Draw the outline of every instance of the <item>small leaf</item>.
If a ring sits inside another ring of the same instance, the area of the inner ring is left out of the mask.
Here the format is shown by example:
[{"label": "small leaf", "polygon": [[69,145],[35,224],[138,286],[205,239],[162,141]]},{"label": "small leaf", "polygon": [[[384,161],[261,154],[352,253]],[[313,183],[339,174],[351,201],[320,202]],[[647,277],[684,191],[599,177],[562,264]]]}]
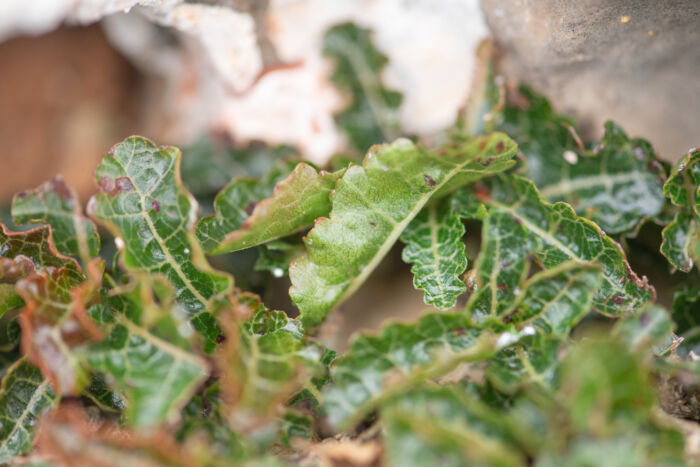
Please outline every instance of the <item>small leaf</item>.
[{"label": "small leaf", "polygon": [[672,318],[676,325],[676,333],[684,340],[679,346],[687,352],[691,350],[697,355],[700,355],[700,311],[700,287],[687,284],[674,294],[671,309]]},{"label": "small leaf", "polygon": [[[241,182],[246,184],[240,187],[235,180],[218,195],[215,203],[217,216],[202,219],[198,227],[198,236],[207,250],[214,254],[224,253],[250,247],[286,236],[309,227],[316,218],[327,214],[331,210],[329,194],[337,179],[343,174],[343,170],[329,173],[322,171],[318,172],[315,168],[305,163],[299,163],[289,176],[275,184],[263,180],[261,187],[252,182]],[[252,212],[246,211],[252,206]]]},{"label": "small leaf", "polygon": [[254,268],[255,271],[267,271],[274,277],[278,277],[288,276],[289,266],[294,259],[303,253],[303,245],[300,241],[295,243],[279,240],[267,243],[259,248],[259,255]]},{"label": "small leaf", "polygon": [[66,185],[61,176],[57,176],[34,190],[18,193],[12,200],[12,212],[13,222],[19,225],[34,222],[44,223],[51,226],[53,237],[57,250],[63,254],[79,257],[85,260],[98,254],[100,246],[100,239],[93,223],[82,215],[76,193]]},{"label": "small leaf", "polygon": [[490,360],[487,372],[487,377],[491,383],[501,391],[512,394],[522,387],[529,384],[536,385],[547,390],[552,390],[555,386],[559,362],[558,355],[562,343],[561,339],[539,332],[533,335],[524,337],[516,344],[502,350]]},{"label": "small leaf", "polygon": [[630,349],[641,350],[649,348],[653,345],[657,348],[657,354],[662,353],[674,343],[674,339],[672,333],[674,326],[669,314],[664,308],[654,305],[646,305],[634,314],[626,316],[617,322],[612,332],[612,334],[618,337],[627,344]]},{"label": "small leaf", "polygon": [[465,246],[462,241],[465,231],[461,219],[453,209],[450,198],[443,198],[427,205],[406,228],[400,238],[405,245],[402,255],[404,261],[412,264],[411,271],[414,277],[414,286],[425,292],[424,302],[441,310],[446,310],[455,306],[458,297],[467,290],[460,277],[467,265]]},{"label": "small leaf", "polygon": [[504,306],[501,302],[506,296],[515,294],[514,286],[526,277],[528,258],[536,259],[545,270],[572,260],[584,264],[600,264],[603,273],[602,283],[593,297],[593,306],[598,312],[612,316],[619,316],[636,309],[641,305],[654,299],[655,292],[644,277],[640,278],[632,271],[620,246],[603,232],[596,224],[577,216],[569,205],[561,202],[550,204],[541,198],[533,183],[516,175],[491,177],[472,189],[462,189],[455,198],[459,211],[466,217],[483,219],[483,239],[484,245],[477,269],[497,273],[499,279],[484,278],[484,283],[489,285],[490,293],[479,291],[480,304],[472,303],[469,308],[477,320],[494,313]]},{"label": "small leaf", "polygon": [[320,324],[328,312],[355,292],[388,252],[404,229],[434,195],[446,193],[462,185],[506,169],[512,165],[512,157],[516,149],[512,141],[500,133],[463,142],[454,141],[436,154],[403,139],[390,144],[372,147],[361,166],[351,166],[337,183],[331,196],[332,210],[328,218],[320,218],[305,239],[307,253],[298,258],[290,267],[291,297],[300,310],[303,323],[308,330]]},{"label": "small leaf", "polygon": [[212,313],[212,302],[216,296],[230,289],[232,281],[230,277],[215,271],[208,265],[194,236],[194,225],[196,221],[197,204],[192,195],[183,188],[179,174],[180,151],[172,147],[156,147],[152,142],[140,137],[131,137],[114,147],[103,159],[96,172],[100,192],[91,199],[88,208],[89,214],[113,233],[121,250],[121,262],[127,270],[154,274],[163,273],[174,286],[176,301],[185,308],[194,326],[208,341],[208,348],[213,347],[220,332],[218,324]]},{"label": "small leaf", "polygon": [[24,358],[19,360],[8,370],[3,379],[0,391],[0,463],[10,462],[15,456],[28,452],[33,444],[35,435],[34,431],[37,420],[55,403],[55,396],[48,381],[43,378],[40,371],[31,365]]},{"label": "small leaf", "polygon": [[391,141],[400,136],[399,108],[403,96],[395,91],[386,89],[381,81],[381,73],[388,60],[372,43],[369,30],[360,28],[351,23],[346,23],[332,27],[325,33],[323,51],[324,55],[331,57],[335,64],[335,70],[330,79],[340,89],[349,95],[350,105],[335,117],[337,125],[346,132],[352,145],[361,153],[366,152],[371,145]]},{"label": "small leaf", "polygon": [[700,150],[690,150],[687,155],[678,161],[671,174],[664,186],[664,193],[674,205],[681,208],[671,223],[665,227],[662,233],[663,237],[661,252],[675,268],[688,273],[694,265],[700,264]]}]

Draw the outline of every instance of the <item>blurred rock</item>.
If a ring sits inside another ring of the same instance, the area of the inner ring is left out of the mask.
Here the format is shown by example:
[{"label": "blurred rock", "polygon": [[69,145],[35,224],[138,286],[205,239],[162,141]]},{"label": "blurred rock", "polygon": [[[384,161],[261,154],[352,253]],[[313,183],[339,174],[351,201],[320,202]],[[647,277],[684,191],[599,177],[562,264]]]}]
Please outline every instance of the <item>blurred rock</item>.
[{"label": "blurred rock", "polygon": [[675,160],[690,148],[700,145],[700,3],[696,0],[669,0],[662,2],[651,2],[640,0],[584,0],[564,2],[557,0],[483,0],[482,4],[490,29],[505,51],[503,65],[505,74],[519,78],[548,96],[560,112],[572,114],[580,121],[588,138],[600,137],[605,119],[614,119],[631,135],[649,139],[665,159]]}]

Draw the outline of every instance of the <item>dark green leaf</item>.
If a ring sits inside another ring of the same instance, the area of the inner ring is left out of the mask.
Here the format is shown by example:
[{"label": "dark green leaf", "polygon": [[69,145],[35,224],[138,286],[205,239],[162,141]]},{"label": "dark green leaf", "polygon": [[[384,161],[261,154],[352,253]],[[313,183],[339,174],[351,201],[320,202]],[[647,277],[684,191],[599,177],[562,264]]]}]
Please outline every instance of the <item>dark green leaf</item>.
[{"label": "dark green leaf", "polygon": [[632,271],[620,246],[593,223],[576,215],[568,204],[560,203],[550,204],[541,198],[533,183],[518,176],[509,175],[493,177],[475,187],[461,190],[455,200],[464,217],[483,219],[484,250],[490,250],[491,254],[481,254],[477,270],[498,272],[498,281],[494,284],[488,281],[492,296],[485,292],[478,293],[483,298],[472,298],[470,308],[478,320],[481,314],[489,315],[501,307],[500,300],[516,292],[514,286],[527,277],[527,264],[532,257],[546,270],[569,261],[600,264],[603,274],[602,283],[593,297],[593,308],[606,315],[619,316],[637,309],[641,304],[654,300],[654,290],[647,282],[645,277],[640,278]]},{"label": "dark green leaf", "polygon": [[672,318],[676,325],[676,333],[684,339],[680,346],[686,353],[691,350],[697,355],[700,355],[700,287],[687,285],[674,294],[671,310]]},{"label": "dark green leaf", "polygon": [[307,252],[296,260],[290,267],[291,288],[290,295],[300,310],[303,324],[309,329],[319,325],[329,311],[354,293],[388,252],[405,228],[434,194],[442,194],[470,182],[503,170],[511,166],[515,148],[511,140],[501,134],[494,134],[462,143],[456,141],[436,153],[414,145],[407,140],[399,140],[391,144],[374,146],[365,159],[362,166],[351,166],[337,183],[331,198],[332,208],[329,218],[320,218],[305,239]]},{"label": "dark green leaf", "polygon": [[103,159],[96,172],[100,192],[91,199],[88,208],[90,215],[112,232],[121,251],[121,261],[125,269],[150,274],[163,273],[174,286],[176,301],[185,308],[194,326],[208,341],[208,348],[213,346],[220,331],[212,310],[212,302],[217,296],[231,288],[231,277],[215,271],[208,265],[194,236],[197,208],[196,200],[182,187],[179,174],[180,151],[172,147],[158,147],[142,137],[131,137],[114,147]]},{"label": "dark green leaf", "polygon": [[[665,172],[649,142],[640,138],[629,139],[621,127],[610,121],[605,123],[605,134],[601,142],[595,145],[592,150],[584,150],[578,137],[572,120],[554,112],[547,99],[523,85],[516,90],[511,90],[502,109],[496,108],[489,114],[493,121],[489,127],[506,133],[516,141],[527,162],[524,175],[534,181],[542,196],[550,202],[564,201],[571,205],[578,214],[596,222],[608,235],[633,231],[644,219],[656,216],[661,212],[665,204],[662,189]],[[497,94],[492,94],[491,99],[503,98]]]},{"label": "dark green leaf", "polygon": [[664,193],[674,205],[681,208],[672,222],[663,231],[663,241],[661,247],[661,252],[675,268],[688,273],[695,264],[700,264],[700,150],[695,149],[679,160],[673,170],[671,175],[664,185]]},{"label": "dark green leaf", "polygon": [[82,215],[81,208],[75,192],[66,185],[61,176],[57,176],[34,190],[19,193],[13,198],[12,207],[13,222],[19,225],[34,222],[44,223],[51,226],[53,237],[57,250],[62,254],[80,257],[85,261],[92,257],[97,256],[100,246],[100,239],[93,223]]},{"label": "dark green leaf", "polygon": [[458,297],[467,290],[460,277],[467,265],[465,246],[462,241],[465,231],[461,219],[454,210],[450,198],[443,198],[427,205],[407,226],[400,238],[405,245],[402,255],[404,261],[412,264],[411,271],[414,277],[414,286],[425,292],[424,302],[441,310],[449,309],[455,306]]},{"label": "dark green leaf", "polygon": [[372,43],[369,30],[360,28],[351,23],[345,23],[329,29],[324,38],[323,53],[334,61],[336,69],[330,79],[337,87],[349,95],[350,105],[335,117],[337,123],[347,134],[352,145],[361,153],[366,152],[371,145],[391,141],[400,136],[399,107],[403,98],[400,93],[385,88],[381,81],[381,73],[388,60]]},{"label": "dark green leaf", "polygon": [[260,247],[258,259],[254,267],[255,271],[267,271],[275,277],[280,277],[287,276],[290,263],[303,252],[303,246],[302,242],[294,243],[279,240],[270,242]]},{"label": "dark green leaf", "polygon": [[15,363],[4,376],[0,393],[0,463],[10,462],[15,456],[28,452],[32,446],[35,435],[34,430],[37,420],[55,403],[55,396],[47,380],[43,378],[40,371],[31,365],[23,358]]}]

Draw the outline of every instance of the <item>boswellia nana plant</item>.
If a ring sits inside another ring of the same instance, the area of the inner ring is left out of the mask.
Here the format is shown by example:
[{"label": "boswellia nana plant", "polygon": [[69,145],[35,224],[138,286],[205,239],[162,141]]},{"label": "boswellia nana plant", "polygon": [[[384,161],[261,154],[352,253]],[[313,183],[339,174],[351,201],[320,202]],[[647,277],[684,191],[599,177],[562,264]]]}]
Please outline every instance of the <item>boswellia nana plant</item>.
[{"label": "boswellia nana plant", "polygon": [[[546,100],[526,87],[508,86],[485,71],[479,95],[444,141],[430,146],[398,136],[396,112],[402,95],[385,88],[378,75],[387,60],[374,48],[366,31],[346,23],[328,31],[324,51],[337,65],[332,81],[353,100],[336,119],[356,152],[366,152],[361,162],[350,153],[334,158],[324,170],[291,157],[289,148],[248,147],[227,153],[224,166],[212,166],[205,148],[192,148],[183,161],[179,150],[133,136],[112,147],[94,172],[98,191],[84,209],[60,177],[13,198],[12,223],[32,228],[0,232],[0,334],[2,385],[0,392],[0,462],[45,465],[433,465],[688,465],[700,462],[700,452],[690,440],[698,438],[700,368],[696,360],[700,342],[700,151],[692,150],[671,169],[658,160],[648,141],[629,138],[619,126],[608,122],[600,144],[581,143],[572,121],[554,112]],[[318,338],[325,319],[364,284],[398,241],[427,309],[417,321],[386,323],[378,332],[358,334],[340,356]],[[658,304],[654,285],[629,263],[641,250],[658,271],[674,269],[675,293],[669,310]],[[271,278],[287,275],[296,312],[270,310],[254,292],[280,284]],[[195,195],[208,204],[217,180],[230,169],[232,180],[215,195],[212,214],[201,216]],[[639,232],[658,235],[659,252],[646,251]],[[472,260],[463,239],[472,236],[480,245]]]}]

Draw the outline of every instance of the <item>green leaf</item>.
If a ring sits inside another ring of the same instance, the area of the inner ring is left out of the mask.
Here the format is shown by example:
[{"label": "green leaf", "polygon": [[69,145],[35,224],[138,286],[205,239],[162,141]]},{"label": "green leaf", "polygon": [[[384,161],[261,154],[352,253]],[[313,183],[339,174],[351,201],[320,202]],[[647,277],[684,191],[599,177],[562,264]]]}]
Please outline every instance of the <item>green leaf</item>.
[{"label": "green leaf", "polygon": [[700,150],[690,150],[687,155],[677,162],[670,176],[663,187],[664,193],[670,200],[672,204],[681,208],[671,223],[665,227],[662,233],[663,237],[661,252],[675,268],[688,273],[694,265],[700,264]]},{"label": "green leaf", "polygon": [[281,414],[281,404],[298,392],[309,378],[326,368],[323,361],[325,354],[321,347],[305,338],[299,322],[286,316],[284,312],[271,310],[265,307],[256,295],[246,293],[237,295],[238,309],[247,310],[249,318],[241,323],[227,325],[227,340],[216,360],[222,375],[222,387],[232,411],[234,427],[246,433],[259,428]]},{"label": "green leaf", "polygon": [[700,355],[700,311],[700,287],[687,284],[682,288],[675,292],[671,308],[672,318],[676,325],[676,333],[684,339],[680,347],[687,352],[692,350],[696,355]]},{"label": "green leaf", "polygon": [[516,292],[514,285],[519,283],[527,275],[529,258],[533,258],[546,270],[570,261],[586,264],[599,264],[603,273],[601,285],[594,295],[592,305],[598,312],[611,316],[621,316],[654,299],[654,290],[647,282],[645,277],[640,278],[632,271],[620,246],[603,232],[597,225],[576,215],[570,206],[562,202],[551,204],[543,200],[532,182],[517,176],[503,175],[488,179],[472,189],[462,189],[455,198],[459,211],[466,217],[481,219],[484,223],[483,234],[484,250],[488,249],[490,253],[481,255],[477,270],[494,271],[498,276],[483,282],[489,284],[490,293],[480,291],[477,298],[470,299],[470,309],[477,320],[484,316],[490,316],[504,306],[499,302],[505,297]]},{"label": "green leaf", "polygon": [[202,138],[190,146],[183,149],[182,168],[182,177],[185,186],[197,196],[213,195],[225,186],[235,177],[247,177],[256,178],[261,177],[276,163],[283,158],[293,156],[296,152],[294,148],[286,146],[271,147],[259,142],[253,142],[243,147],[238,147],[229,141],[220,141],[214,136]]},{"label": "green leaf", "polygon": [[459,363],[486,360],[498,350],[499,337],[504,342],[508,340],[517,341],[518,335],[498,336],[487,331],[482,332],[473,326],[465,315],[445,314],[426,314],[415,324],[389,324],[376,336],[359,335],[354,341],[349,351],[334,362],[330,369],[331,383],[323,388],[323,403],[332,424],[346,426],[358,421],[365,415],[381,405],[387,398],[421,384],[426,380],[444,375],[456,368]]},{"label": "green leaf", "polygon": [[91,199],[88,208],[90,215],[112,232],[121,251],[121,261],[126,270],[155,274],[164,274],[175,287],[175,300],[184,307],[194,326],[208,341],[208,347],[213,347],[220,330],[212,311],[212,303],[216,296],[230,289],[232,282],[231,277],[215,271],[208,265],[194,236],[197,207],[196,201],[182,186],[179,173],[180,151],[172,147],[156,147],[152,142],[140,137],[131,137],[114,147],[103,159],[96,171],[96,179],[101,191]]},{"label": "green leaf", "polygon": [[564,201],[571,205],[578,214],[596,222],[608,235],[632,231],[647,218],[660,214],[665,204],[662,189],[665,172],[649,142],[640,138],[630,139],[618,125],[610,121],[605,123],[605,133],[603,139],[590,150],[584,150],[578,137],[572,120],[554,112],[548,100],[525,86],[521,86],[509,93],[502,110],[493,110],[490,115],[494,121],[493,128],[506,133],[517,142],[520,152],[525,156],[527,163],[524,175],[534,181],[542,196],[550,202]]},{"label": "green leaf", "polygon": [[4,376],[0,393],[0,463],[10,462],[15,456],[29,452],[35,436],[34,429],[38,420],[54,403],[56,398],[47,380],[43,378],[40,371],[31,365],[23,358],[15,363]]},{"label": "green leaf", "polygon": [[317,217],[327,215],[331,208],[329,194],[337,179],[343,174],[343,170],[329,173],[318,170],[306,163],[299,163],[288,177],[276,184],[264,181],[259,185],[250,181],[234,181],[217,196],[215,203],[217,215],[203,218],[198,227],[198,236],[207,250],[214,254],[224,253],[250,247],[286,236],[309,227]]},{"label": "green leaf", "polygon": [[278,278],[284,276],[288,276],[289,266],[291,262],[303,252],[303,245],[301,242],[295,243],[279,240],[267,243],[259,248],[259,255],[254,268],[255,271],[266,271]]},{"label": "green leaf", "polygon": [[404,261],[412,264],[411,271],[414,277],[414,286],[425,292],[424,300],[426,304],[434,306],[442,311],[455,306],[458,297],[467,290],[460,277],[467,265],[465,246],[462,241],[465,231],[461,219],[453,209],[450,198],[443,198],[427,205],[407,226],[400,238],[405,245],[402,255]]},{"label": "green leaf", "polygon": [[75,347],[95,339],[102,338],[100,331],[84,311],[81,300],[88,299],[74,292],[77,285],[71,271],[65,268],[46,267],[39,272],[18,282],[16,287],[26,304],[19,316],[22,332],[22,350],[28,357],[29,361],[40,368],[45,377],[51,381],[56,392],[60,394],[78,394],[88,382],[89,376],[83,368],[79,358],[73,351]]},{"label": "green leaf", "polygon": [[91,310],[91,315],[103,319],[101,323],[107,336],[104,341],[85,347],[81,353],[81,357],[92,370],[103,373],[106,382],[124,396],[126,404],[126,417],[129,424],[139,427],[152,426],[176,421],[179,417],[180,410],[193,395],[196,389],[209,375],[209,366],[205,360],[190,352],[162,339],[120,314],[112,314],[99,305]]},{"label": "green leaf", "polygon": [[334,61],[335,69],[330,81],[349,95],[350,105],[335,117],[336,124],[346,132],[352,145],[361,153],[366,152],[371,145],[391,141],[400,136],[399,108],[403,96],[398,92],[385,88],[381,81],[381,73],[388,60],[372,43],[369,30],[360,28],[351,23],[344,23],[329,29],[324,36],[323,53]]},{"label": "green leaf", "polygon": [[451,466],[479,465],[498,466],[523,466],[528,465],[525,453],[513,438],[506,416],[486,406],[478,400],[472,398],[458,388],[443,387],[417,390],[406,393],[382,409],[381,413],[386,439],[387,450],[386,457],[393,466],[426,466],[430,465]]},{"label": "green leaf", "polygon": [[630,349],[643,350],[654,346],[657,354],[661,354],[673,344],[675,340],[672,333],[674,325],[668,312],[663,308],[659,306],[648,304],[635,313],[625,317],[618,321],[613,329],[612,334],[619,337],[622,341],[626,343]]},{"label": "green leaf", "polygon": [[57,176],[36,189],[19,193],[13,198],[12,207],[13,222],[18,225],[36,222],[47,224],[51,226],[53,237],[57,250],[64,255],[76,256],[86,260],[97,255],[100,247],[100,239],[93,223],[82,215],[80,205],[75,192],[66,185],[61,176]]},{"label": "green leaf", "polygon": [[530,336],[525,336],[516,344],[502,350],[490,360],[487,372],[487,378],[499,390],[506,393],[512,394],[522,387],[529,384],[536,385],[547,390],[552,390],[555,386],[558,367],[559,363],[558,354],[562,345],[562,339],[539,332]]},{"label": "green leaf", "polygon": [[355,292],[384,257],[406,227],[434,195],[446,193],[462,185],[511,167],[515,146],[504,134],[494,134],[464,142],[455,142],[434,153],[402,139],[391,144],[376,146],[366,156],[362,166],[351,166],[337,183],[331,198],[332,209],[329,218],[320,218],[305,239],[307,252],[290,265],[291,296],[300,311],[303,324],[310,329],[320,324],[328,312]]}]

